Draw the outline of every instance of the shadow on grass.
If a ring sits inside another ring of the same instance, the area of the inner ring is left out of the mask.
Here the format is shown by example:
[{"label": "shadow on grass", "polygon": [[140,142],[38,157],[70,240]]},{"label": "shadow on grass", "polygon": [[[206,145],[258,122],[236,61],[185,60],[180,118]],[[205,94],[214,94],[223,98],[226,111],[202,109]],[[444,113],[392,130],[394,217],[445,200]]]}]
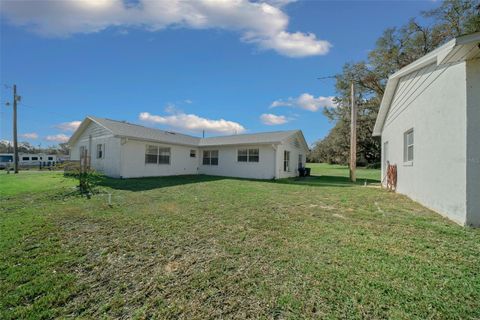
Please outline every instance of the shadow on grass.
[{"label": "shadow on grass", "polygon": [[314,186],[321,187],[352,187],[357,185],[372,184],[378,184],[379,180],[369,179],[360,179],[355,183],[350,182],[348,177],[336,176],[319,176],[301,177],[272,180],[268,180],[250,179],[218,176],[200,175],[183,175],[179,176],[150,177],[140,178],[118,179],[102,177],[97,185],[119,190],[134,191],[145,191],[160,188],[196,183],[200,183],[216,181],[228,179],[232,180],[260,182]]},{"label": "shadow on grass", "polygon": [[317,176],[313,175],[308,177],[298,177],[294,178],[282,179],[275,181],[278,183],[290,184],[305,185],[323,187],[352,187],[360,185],[364,185],[378,184],[381,182],[374,179],[358,179],[355,183],[351,182],[348,177],[338,176],[331,176],[325,175]]},{"label": "shadow on grass", "polygon": [[121,179],[102,177],[98,183],[98,185],[114,189],[130,191],[143,191],[167,187],[197,183],[216,181],[225,179],[228,177],[200,175],[181,175],[177,176],[149,177],[137,178]]}]

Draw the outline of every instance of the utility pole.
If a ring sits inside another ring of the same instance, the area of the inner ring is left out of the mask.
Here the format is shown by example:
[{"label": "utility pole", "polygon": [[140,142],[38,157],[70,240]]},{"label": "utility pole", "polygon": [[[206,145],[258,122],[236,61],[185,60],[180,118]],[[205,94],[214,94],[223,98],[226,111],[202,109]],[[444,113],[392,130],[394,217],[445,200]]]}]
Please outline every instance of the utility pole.
[{"label": "utility pole", "polygon": [[16,92],[16,86],[14,83],[13,88],[13,137],[14,157],[14,173],[17,174],[18,172],[18,159],[19,161],[18,152],[17,129],[17,103],[20,99]]},{"label": "utility pole", "polygon": [[350,148],[350,180],[355,183],[356,179],[356,158],[357,136],[357,112],[355,100],[354,83],[355,82],[351,81],[351,125]]}]

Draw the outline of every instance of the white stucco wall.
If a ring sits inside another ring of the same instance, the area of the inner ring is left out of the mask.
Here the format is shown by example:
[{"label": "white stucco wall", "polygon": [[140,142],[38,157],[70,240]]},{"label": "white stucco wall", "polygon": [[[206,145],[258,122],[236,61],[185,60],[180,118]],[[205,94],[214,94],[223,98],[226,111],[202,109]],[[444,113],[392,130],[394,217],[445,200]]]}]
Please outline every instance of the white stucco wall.
[{"label": "white stucco wall", "polygon": [[[198,148],[194,147],[167,144],[133,140],[127,140],[121,147],[121,172],[120,176],[124,178],[159,176],[197,174],[199,155]],[[170,164],[146,164],[145,159],[146,145],[153,145],[170,148]],[[197,150],[195,158],[190,157],[190,150]]]},{"label": "white stucco wall", "polygon": [[[85,130],[73,145],[70,146],[70,160],[80,160],[80,154],[79,156],[80,147],[83,146],[88,150],[88,153],[91,157],[91,166],[97,171],[103,173],[108,176],[115,177],[120,177],[120,139],[113,136],[109,131],[95,123],[92,122]],[[97,144],[104,144],[104,157],[97,160],[96,152]]]},{"label": "white stucco wall", "polygon": [[466,225],[480,226],[480,59],[467,61],[467,149],[467,216]]},{"label": "white stucco wall", "polygon": [[[200,150],[200,158],[203,154],[203,150],[219,150],[219,161],[218,165],[202,165],[202,158],[199,159],[199,173],[209,175],[225,176],[256,179],[270,179],[274,178],[275,171],[274,167],[275,163],[274,153],[274,149],[272,145],[237,145],[233,146],[202,147]],[[238,162],[237,157],[238,149],[244,149],[247,148],[259,148],[259,162]]]},{"label": "white stucco wall", "polygon": [[[382,147],[388,140],[388,155],[382,153],[382,162],[389,160],[391,164],[396,164],[398,168],[398,180],[397,191],[448,217],[463,225],[466,220],[466,116],[466,77],[465,62],[439,67],[432,65],[404,77],[399,83],[389,112],[387,116],[382,134]],[[414,131],[414,159],[412,163],[404,163],[404,133],[412,127]]]}]

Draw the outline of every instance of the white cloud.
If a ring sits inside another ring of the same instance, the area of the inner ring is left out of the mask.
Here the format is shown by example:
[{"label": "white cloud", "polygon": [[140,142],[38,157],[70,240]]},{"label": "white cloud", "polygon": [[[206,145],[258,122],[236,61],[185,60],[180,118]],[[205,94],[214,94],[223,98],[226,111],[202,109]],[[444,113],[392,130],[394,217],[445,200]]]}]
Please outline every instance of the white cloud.
[{"label": "white cloud", "polygon": [[55,126],[57,128],[63,131],[74,131],[80,126],[81,122],[82,121],[70,121],[72,122],[67,122],[61,123]]},{"label": "white cloud", "polygon": [[50,135],[45,137],[45,140],[48,141],[55,142],[64,143],[68,141],[70,137],[64,134],[59,134],[55,135]]},{"label": "white cloud", "polygon": [[124,31],[128,27],[141,27],[151,31],[158,31],[170,27],[181,27],[199,29],[218,28],[240,32],[242,41],[256,44],[262,49],[272,49],[283,55],[293,57],[300,57],[326,54],[332,45],[327,41],[318,39],[313,33],[288,32],[289,17],[282,9],[290,1],[276,0],[262,2],[243,0],[179,0],[163,1],[141,0],[137,2],[117,0],[72,0],[70,1],[2,1],[2,14],[14,25],[25,27],[42,35],[54,37],[64,37],[79,33],[92,33],[101,31],[111,27],[117,27]]},{"label": "white cloud", "polygon": [[282,115],[268,114],[262,114],[260,117],[261,120],[263,124],[270,125],[279,125],[287,123],[290,120],[286,118],[286,117]]},{"label": "white cloud", "polygon": [[289,107],[293,107],[302,109],[314,112],[319,110],[322,107],[335,107],[334,98],[333,96],[324,97],[322,96],[315,97],[308,93],[302,93],[299,97],[293,98],[291,97],[286,100],[277,100],[273,102],[270,107],[272,108],[284,106]]},{"label": "white cloud", "polygon": [[34,132],[30,133],[25,133],[20,135],[20,137],[24,138],[25,139],[38,139],[38,134]]},{"label": "white cloud", "polygon": [[166,116],[153,115],[147,112],[143,112],[139,114],[139,119],[142,121],[158,124],[162,124],[177,128],[183,129],[191,131],[200,132],[203,130],[211,132],[228,134],[241,133],[246,130],[243,126],[236,122],[224,120],[225,119],[215,120],[203,118],[193,114],[186,114],[182,112]]}]

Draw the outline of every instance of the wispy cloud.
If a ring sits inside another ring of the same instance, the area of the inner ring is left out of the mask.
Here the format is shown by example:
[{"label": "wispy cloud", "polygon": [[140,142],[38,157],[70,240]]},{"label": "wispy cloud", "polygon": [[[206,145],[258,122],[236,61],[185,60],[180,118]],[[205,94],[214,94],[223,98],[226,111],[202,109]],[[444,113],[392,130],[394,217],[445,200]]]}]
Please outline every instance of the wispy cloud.
[{"label": "wispy cloud", "polygon": [[70,137],[64,134],[58,134],[54,135],[49,135],[45,137],[45,140],[48,141],[53,142],[64,143],[68,141]]},{"label": "wispy cloud", "polygon": [[143,112],[139,114],[139,119],[142,121],[157,124],[161,124],[189,131],[200,132],[203,130],[210,132],[228,134],[241,133],[247,130],[239,123],[222,119],[216,120],[204,118],[193,114],[187,114],[180,112],[164,116],[157,115],[153,115],[147,112]]},{"label": "wispy cloud", "polygon": [[20,137],[25,139],[29,139],[33,140],[38,139],[39,135],[37,133],[33,132],[31,133],[26,133],[20,134]]},{"label": "wispy cloud", "polygon": [[267,114],[263,114],[260,116],[260,120],[261,120],[263,124],[268,125],[280,125],[289,122],[289,119],[283,115]]},{"label": "wispy cloud", "polygon": [[170,27],[181,27],[197,29],[216,28],[230,30],[241,33],[241,39],[245,42],[257,44],[260,48],[274,50],[280,54],[291,57],[301,57],[327,54],[332,46],[328,41],[319,39],[313,33],[295,32],[288,32],[289,17],[284,10],[284,6],[290,1],[266,1],[226,0],[222,1],[204,0],[161,1],[143,0],[134,1],[110,0],[72,0],[68,1],[2,1],[2,13],[11,24],[22,26],[42,35],[54,37],[64,37],[74,34],[99,32],[110,27],[119,27],[121,32],[125,32],[127,27],[142,27],[149,31],[157,31]]},{"label": "wispy cloud", "polygon": [[72,122],[67,122],[61,123],[55,126],[57,128],[63,131],[69,131],[73,132],[74,131],[80,126],[81,122],[82,121],[70,121]]},{"label": "wispy cloud", "polygon": [[333,96],[329,96],[325,97],[321,96],[315,97],[308,93],[304,93],[297,97],[293,98],[291,97],[285,100],[280,99],[273,102],[270,106],[271,108],[280,107],[291,107],[298,108],[314,112],[319,110],[322,107],[334,107],[335,105]]}]

